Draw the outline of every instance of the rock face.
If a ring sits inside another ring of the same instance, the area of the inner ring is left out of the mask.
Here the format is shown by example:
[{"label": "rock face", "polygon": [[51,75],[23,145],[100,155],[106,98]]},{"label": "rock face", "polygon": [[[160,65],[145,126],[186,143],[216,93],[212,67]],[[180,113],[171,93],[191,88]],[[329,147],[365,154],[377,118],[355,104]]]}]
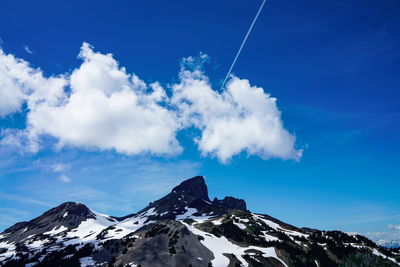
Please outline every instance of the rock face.
[{"label": "rock face", "polygon": [[187,195],[190,195],[197,199],[201,199],[205,200],[209,202],[210,200],[208,194],[208,189],[205,182],[204,177],[200,176],[195,176],[197,177],[194,177],[184,181],[179,185],[172,189],[172,193]]},{"label": "rock face", "polygon": [[228,196],[221,200],[216,199],[218,198],[214,198],[213,203],[215,203],[217,205],[225,207],[229,209],[234,209],[246,211],[247,210],[246,206],[246,202],[242,199],[238,199],[233,197]]},{"label": "rock face", "polygon": [[79,203],[67,202],[46,212],[42,215],[28,222],[17,223],[0,234],[0,266],[139,266],[143,267],[188,266],[218,267],[223,266],[381,266],[398,266],[400,261],[400,251],[382,248],[361,235],[352,236],[338,231],[321,231],[309,228],[298,228],[267,215],[253,213],[248,211],[244,200],[231,197],[226,197],[221,200],[215,199],[211,202],[208,195],[208,190],[203,177],[197,176],[183,182],[162,198],[153,202],[137,213],[118,218],[100,214]]}]

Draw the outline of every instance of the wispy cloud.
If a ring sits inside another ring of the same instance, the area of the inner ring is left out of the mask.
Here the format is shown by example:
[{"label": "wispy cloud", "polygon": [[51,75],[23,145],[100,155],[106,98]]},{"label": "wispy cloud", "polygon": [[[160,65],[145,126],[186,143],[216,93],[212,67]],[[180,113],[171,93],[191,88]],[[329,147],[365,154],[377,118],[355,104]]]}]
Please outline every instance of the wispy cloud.
[{"label": "wispy cloud", "polygon": [[359,218],[352,220],[344,221],[339,224],[344,225],[352,225],[370,223],[375,222],[379,222],[398,219],[400,218],[400,215],[398,214],[370,214],[370,216],[366,215],[361,218]]},{"label": "wispy cloud", "polygon": [[0,192],[0,198],[9,200],[14,201],[20,202],[27,203],[35,204],[43,206],[52,207],[52,204],[48,202],[39,200],[32,198],[19,195]]},{"label": "wispy cloud", "polygon": [[5,228],[9,227],[10,226],[19,221],[22,221],[22,218],[29,218],[30,213],[26,211],[13,208],[0,208],[0,229],[4,227]]},{"label": "wispy cloud", "polygon": [[0,208],[0,214],[6,213],[9,214],[13,214],[22,216],[26,216],[29,215],[29,212],[23,210],[12,208]]},{"label": "wispy cloud", "polygon": [[[201,174],[201,163],[186,160],[164,159],[152,159],[141,157],[128,157],[110,152],[88,152],[72,150],[62,150],[55,154],[46,155],[38,160],[35,156],[8,154],[2,155],[0,152],[0,173],[4,182],[13,185],[13,192],[0,192],[0,200],[5,199],[22,203],[39,212],[43,212],[42,207],[53,207],[66,201],[76,201],[84,203],[95,210],[117,216],[132,213],[144,207],[148,202],[158,198],[169,192],[172,188],[185,179]],[[0,208],[8,206],[0,204]],[[15,215],[14,217],[18,218],[23,216]]]},{"label": "wispy cloud", "polygon": [[0,229],[4,227],[5,228],[7,228],[19,221],[19,217],[13,216],[6,214],[2,214],[4,213],[0,214],[0,224],[1,228]]},{"label": "wispy cloud", "polygon": [[59,181],[64,183],[68,183],[72,181],[67,175],[63,174],[64,175],[60,175],[57,179]]},{"label": "wispy cloud", "polygon": [[64,197],[65,197],[71,200],[78,200],[82,199],[91,200],[100,200],[105,197],[109,196],[109,194],[92,188],[84,187],[80,187],[79,190],[75,190],[68,192],[67,191]]},{"label": "wispy cloud", "polygon": [[69,164],[61,163],[56,163],[52,165],[51,168],[53,172],[62,172],[70,168],[70,165]]},{"label": "wispy cloud", "polygon": [[29,47],[28,45],[24,45],[23,47],[25,51],[29,54],[33,54],[33,52]]}]

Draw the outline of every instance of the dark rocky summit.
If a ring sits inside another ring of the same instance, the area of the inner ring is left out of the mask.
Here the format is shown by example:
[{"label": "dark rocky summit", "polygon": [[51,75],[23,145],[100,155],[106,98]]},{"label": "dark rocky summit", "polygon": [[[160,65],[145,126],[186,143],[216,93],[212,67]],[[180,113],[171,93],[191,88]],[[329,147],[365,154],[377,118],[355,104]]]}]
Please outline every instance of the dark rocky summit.
[{"label": "dark rocky summit", "polygon": [[359,235],[351,235],[338,231],[324,231],[308,228],[298,228],[267,215],[253,213],[248,210],[244,200],[232,197],[210,200],[204,178],[199,175],[183,182],[162,198],[151,203],[139,212],[119,218],[100,214],[79,203],[67,202],[46,212],[42,215],[28,222],[17,223],[0,234],[0,266],[69,266],[139,266],[143,267],[188,266],[218,267],[223,266],[363,266],[398,266],[400,261],[400,252],[395,249],[386,249]]},{"label": "dark rocky summit", "polygon": [[216,199],[218,198],[214,198],[213,203],[217,205],[225,207],[229,209],[235,209],[245,211],[247,210],[246,203],[243,199],[239,199],[232,197],[228,196],[221,200]]},{"label": "dark rocky summit", "polygon": [[216,215],[225,213],[227,210],[231,209],[246,210],[246,204],[244,200],[233,198],[235,197],[226,197],[222,200],[215,199],[211,202],[208,195],[208,189],[205,183],[204,177],[200,176],[197,176],[184,181],[179,185],[173,188],[169,194],[162,198],[156,201],[151,203],[145,208],[138,213],[141,213],[153,208],[156,208],[157,214],[151,216],[152,219],[175,219],[176,215],[185,213],[187,208],[191,208],[196,209],[198,214],[208,213],[212,212]]},{"label": "dark rocky summit", "polygon": [[203,200],[210,201],[208,194],[208,189],[202,176],[197,176],[195,177],[194,177],[184,181],[179,185],[172,189],[172,193],[177,194],[185,195],[189,195],[197,199]]},{"label": "dark rocky summit", "polygon": [[[26,239],[27,237],[39,235],[54,230],[62,229],[69,230],[76,228],[83,222],[89,219],[96,219],[95,214],[83,204],[74,202],[66,202],[58,206],[49,210],[40,216],[28,222],[21,222],[14,225],[4,231],[8,236],[7,240],[17,242]],[[116,220],[108,218],[111,222]]]}]

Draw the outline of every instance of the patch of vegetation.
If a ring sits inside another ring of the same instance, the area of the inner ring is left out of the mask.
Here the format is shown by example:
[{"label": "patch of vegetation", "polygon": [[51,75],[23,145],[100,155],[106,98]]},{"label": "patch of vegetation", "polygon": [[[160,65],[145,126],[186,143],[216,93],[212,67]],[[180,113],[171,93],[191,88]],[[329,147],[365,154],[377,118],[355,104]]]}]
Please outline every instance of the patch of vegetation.
[{"label": "patch of vegetation", "polygon": [[176,251],[175,246],[179,238],[179,230],[176,230],[173,235],[169,240],[169,250],[170,254],[176,254]]},{"label": "patch of vegetation", "polygon": [[190,218],[187,218],[182,221],[190,225],[196,221]]},{"label": "patch of vegetation", "polygon": [[160,234],[168,234],[169,230],[168,226],[167,226],[163,224],[155,224],[150,230],[146,232],[145,236],[146,238],[151,237],[153,237]]},{"label": "patch of vegetation", "polygon": [[114,226],[110,226],[106,228],[99,233],[96,237],[97,240],[104,239],[105,237],[108,233],[108,231],[113,230],[117,227]]},{"label": "patch of vegetation", "polygon": [[211,233],[219,237],[224,236],[228,238],[237,242],[248,243],[254,245],[265,246],[266,242],[263,240],[258,239],[258,235],[252,235],[245,231],[243,231],[234,224],[232,220],[230,220],[226,222],[212,228]]}]

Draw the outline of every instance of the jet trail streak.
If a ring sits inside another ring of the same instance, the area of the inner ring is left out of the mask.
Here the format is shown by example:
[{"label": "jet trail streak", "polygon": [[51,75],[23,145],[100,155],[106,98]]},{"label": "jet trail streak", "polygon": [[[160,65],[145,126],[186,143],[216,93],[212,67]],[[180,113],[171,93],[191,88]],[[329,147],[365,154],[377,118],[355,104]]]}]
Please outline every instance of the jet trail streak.
[{"label": "jet trail streak", "polygon": [[258,18],[258,17],[262,10],[266,1],[267,0],[263,0],[263,1],[258,11],[249,28],[249,29],[246,34],[237,53],[223,82],[221,86],[220,90],[222,90],[226,82],[229,77],[232,70],[243,48],[247,40],[249,35],[251,32],[254,25]]}]

